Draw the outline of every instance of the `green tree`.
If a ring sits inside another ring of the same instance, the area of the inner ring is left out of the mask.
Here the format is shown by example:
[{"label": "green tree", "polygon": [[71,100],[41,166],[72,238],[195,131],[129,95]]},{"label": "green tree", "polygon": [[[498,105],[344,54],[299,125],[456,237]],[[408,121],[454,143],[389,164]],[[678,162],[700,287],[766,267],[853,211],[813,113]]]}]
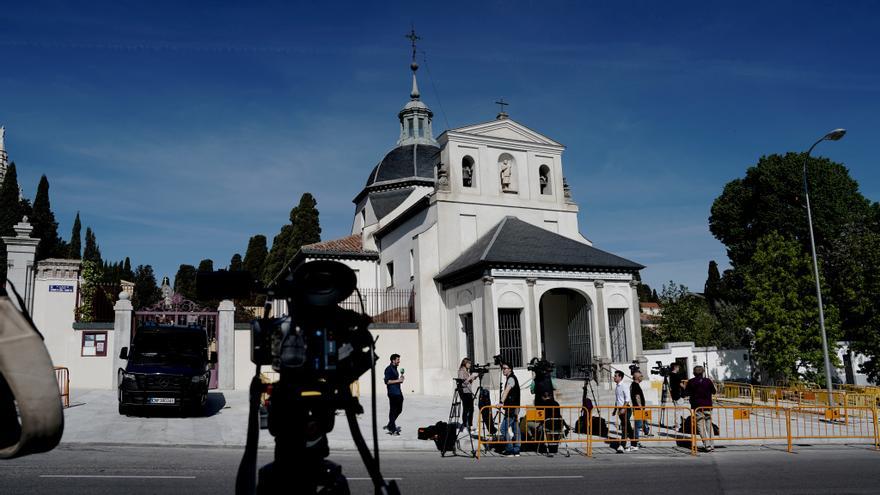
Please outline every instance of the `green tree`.
[{"label": "green tree", "polygon": [[[745,309],[745,321],[754,332],[753,355],[762,371],[764,381],[801,379],[824,382],[824,368],[821,335],[818,323],[818,309],[810,259],[796,240],[786,238],[774,231],[757,241],[756,250],[744,275],[744,286],[749,302]],[[834,344],[840,335],[838,314],[834,305],[826,305],[825,310],[825,321],[829,344],[835,362]]]},{"label": "green tree", "polygon": [[102,264],[101,252],[93,232],[90,227],[87,227],[85,237],[85,247],[83,253],[82,259],[88,261],[94,261],[100,265]]},{"label": "green tree", "polygon": [[289,263],[303,245],[319,242],[321,231],[319,223],[319,213],[316,207],[316,201],[310,193],[304,193],[301,198],[299,204],[290,211],[290,224],[284,225],[274,239],[272,247],[267,257],[264,272],[264,279],[267,283],[272,281]]},{"label": "green tree", "polygon": [[[8,167],[2,183],[0,186],[0,236],[11,236],[15,234],[13,226],[22,219],[22,206],[19,200],[19,188],[15,163],[11,162]],[[7,252],[5,244],[0,239],[0,284],[5,283],[7,268]]]},{"label": "green tree", "polygon": [[213,261],[210,259],[205,259],[201,260],[198,266],[198,271],[204,271],[213,272],[214,270],[213,265]]},{"label": "green tree", "polygon": [[268,252],[267,247],[267,238],[263,235],[254,235],[249,240],[243,263],[244,270],[249,272],[256,278],[261,278],[265,270],[265,263]]},{"label": "green tree", "polygon": [[46,176],[42,174],[34,200],[32,216],[30,222],[33,226],[32,237],[40,239],[36,252],[35,259],[37,261],[49,258],[66,256],[66,250],[58,234],[58,224],[51,209],[49,195],[49,183]]},{"label": "green tree", "polygon": [[[804,155],[799,152],[761,157],[756,165],[748,169],[744,178],[733,180],[726,185],[721,195],[713,202],[709,224],[711,233],[726,246],[731,263],[735,267],[748,264],[757,248],[758,240],[775,231],[784,237],[796,240],[805,252],[809,252],[809,235],[805,209],[802,169]],[[844,166],[824,158],[811,157],[808,162],[808,180],[817,246],[821,252],[849,225],[863,223],[871,216],[871,203],[859,192],[857,182],[852,179]]]},{"label": "green tree", "polygon": [[709,309],[708,305],[704,297],[689,292],[687,287],[670,281],[668,285],[664,283],[660,296],[660,302],[662,309],[659,321],[658,339],[662,342],[670,342],[689,341],[693,342],[698,346],[716,345],[717,339],[718,321]]},{"label": "green tree", "polygon": [[850,341],[851,350],[862,353],[869,358],[862,363],[859,371],[866,374],[872,382],[877,383],[880,379],[880,331],[880,307],[876,301],[880,292],[880,235],[868,225],[850,226],[834,243],[830,259],[835,265],[833,271],[840,274],[840,278],[827,286],[823,285],[823,294],[834,293],[836,302],[840,311],[842,325],[845,329],[845,339]]},{"label": "green tree", "polygon": [[189,300],[196,301],[197,299],[196,284],[196,278],[197,270],[193,265],[185,264],[181,264],[174,278],[174,292]]},{"label": "green tree", "polygon": [[68,251],[68,257],[72,259],[81,259],[81,224],[79,212],[77,212],[72,228]]},{"label": "green tree", "polygon": [[242,257],[239,253],[235,253],[232,257],[230,261],[229,267],[229,271],[242,271],[243,267]]},{"label": "green tree", "polygon": [[716,261],[712,260],[709,262],[707,278],[704,288],[704,295],[709,302],[711,308],[716,301],[724,299],[722,280]]},{"label": "green tree", "polygon": [[126,257],[123,262],[122,268],[121,279],[129,281],[133,281],[135,276],[134,272],[132,271],[131,264],[129,257]]},{"label": "green tree", "polygon": [[134,294],[132,302],[135,309],[140,309],[150,307],[158,303],[161,298],[161,291],[157,285],[153,269],[150,265],[138,265],[134,272]]}]

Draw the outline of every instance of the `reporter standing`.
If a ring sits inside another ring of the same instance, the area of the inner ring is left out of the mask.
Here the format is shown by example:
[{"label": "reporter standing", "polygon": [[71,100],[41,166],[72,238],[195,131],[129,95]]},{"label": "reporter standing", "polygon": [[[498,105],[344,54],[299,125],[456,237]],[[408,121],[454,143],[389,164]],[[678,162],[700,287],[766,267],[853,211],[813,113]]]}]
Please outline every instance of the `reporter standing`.
[{"label": "reporter standing", "polygon": [[392,435],[400,435],[401,428],[396,425],[396,420],[402,412],[403,400],[403,396],[401,386],[405,379],[404,375],[398,372],[398,367],[400,363],[400,355],[395,353],[390,356],[390,364],[386,368],[384,374],[384,381],[386,385],[389,402],[389,422],[384,428]]},{"label": "reporter standing", "polygon": [[508,434],[512,429],[513,435],[513,442],[506,444],[504,456],[520,456],[520,434],[518,416],[518,408],[509,406],[520,406],[520,389],[517,377],[513,374],[512,367],[507,363],[502,363],[502,372],[505,377],[505,386],[500,399],[501,405],[509,407],[503,407],[503,417],[501,425],[502,435],[502,440],[508,440]]},{"label": "reporter standing", "polygon": [[472,390],[472,384],[475,379],[478,378],[478,374],[469,372],[472,364],[469,358],[464,358],[461,363],[458,373],[458,391],[462,404],[462,423],[461,427],[470,429],[473,421],[474,403],[474,398]]},{"label": "reporter standing", "polygon": [[[620,435],[621,441],[617,448],[617,453],[630,452],[637,449],[632,439],[632,429],[630,425],[630,419],[632,415],[631,404],[630,387],[623,384],[624,374],[621,370],[615,371],[613,379],[616,384],[615,393],[615,408],[614,413],[618,419],[618,431]],[[630,439],[630,447],[625,447],[627,439]]]}]

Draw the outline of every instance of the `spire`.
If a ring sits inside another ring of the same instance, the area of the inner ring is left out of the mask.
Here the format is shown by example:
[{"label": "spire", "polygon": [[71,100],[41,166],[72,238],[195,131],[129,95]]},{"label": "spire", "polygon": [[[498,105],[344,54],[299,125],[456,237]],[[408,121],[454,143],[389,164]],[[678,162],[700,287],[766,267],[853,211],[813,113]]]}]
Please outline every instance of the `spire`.
[{"label": "spire", "polygon": [[417,46],[416,42],[421,39],[415,32],[414,27],[405,37],[411,41],[412,53],[410,68],[412,72],[412,87],[410,95],[410,100],[398,114],[400,125],[400,137],[397,144],[401,146],[415,144],[424,144],[438,146],[432,134],[432,121],[433,113],[421,100],[416,75],[419,65],[416,61]]}]

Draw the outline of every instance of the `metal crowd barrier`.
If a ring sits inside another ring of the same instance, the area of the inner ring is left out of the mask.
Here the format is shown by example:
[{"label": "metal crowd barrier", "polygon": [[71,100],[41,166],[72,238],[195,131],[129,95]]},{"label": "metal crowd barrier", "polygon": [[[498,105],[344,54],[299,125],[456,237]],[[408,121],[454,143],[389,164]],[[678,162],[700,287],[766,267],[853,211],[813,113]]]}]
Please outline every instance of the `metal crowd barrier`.
[{"label": "metal crowd barrier", "polygon": [[[720,382],[715,385],[718,392],[717,397],[728,402],[739,403],[747,403],[753,405],[772,405],[776,407],[829,406],[829,396],[827,390],[809,389],[800,387],[790,388],[778,386],[763,386],[732,382]],[[871,407],[877,404],[880,396],[869,393],[858,393],[847,390],[832,391],[830,405],[840,407]]]},{"label": "metal crowd barrier", "polygon": [[[744,404],[740,405],[716,405],[712,407],[692,409],[684,406],[654,406],[636,407],[594,406],[590,411],[581,406],[483,406],[476,420],[479,433],[477,458],[484,449],[516,442],[511,439],[503,439],[500,434],[500,424],[506,410],[517,409],[517,422],[520,426],[520,445],[538,444],[546,446],[551,445],[582,448],[584,455],[592,457],[596,445],[621,446],[635,441],[642,444],[671,443],[690,450],[693,455],[697,454],[699,446],[732,445],[765,445],[769,443],[784,444],[791,453],[794,442],[804,440],[865,441],[880,451],[880,428],[878,424],[878,409],[873,406],[802,406],[790,407]],[[499,431],[494,437],[483,434],[490,429],[483,422],[487,413]],[[640,431],[639,438],[635,438],[635,420],[644,421],[649,430],[649,436]],[[709,428],[698,417],[708,418],[713,426]],[[624,427],[622,420],[627,421],[630,426]]]},{"label": "metal crowd barrier", "polygon": [[69,407],[70,392],[69,383],[69,372],[68,368],[55,366],[54,369],[59,389],[60,394],[64,408]]},{"label": "metal crowd barrier", "polygon": [[[490,405],[481,408],[477,416],[478,446],[476,455],[478,459],[483,451],[494,445],[499,446],[516,443],[516,440],[511,438],[513,432],[509,426],[507,433],[509,439],[502,438],[501,431],[502,420],[507,416],[515,417],[521,436],[520,445],[535,445],[539,452],[543,448],[549,451],[548,446],[564,444],[568,448],[571,444],[583,446],[585,450],[590,435],[577,433],[575,429],[579,418],[590,416],[583,406],[504,406]],[[498,431],[498,435],[487,437],[481,433],[490,429],[483,421],[485,414],[492,419],[492,423]]]}]

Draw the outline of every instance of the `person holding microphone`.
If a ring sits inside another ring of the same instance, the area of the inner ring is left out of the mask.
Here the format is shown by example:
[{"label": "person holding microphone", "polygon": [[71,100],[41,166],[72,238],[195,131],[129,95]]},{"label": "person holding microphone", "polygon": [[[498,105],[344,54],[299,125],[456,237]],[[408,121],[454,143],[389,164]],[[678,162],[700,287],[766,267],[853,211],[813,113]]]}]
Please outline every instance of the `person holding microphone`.
[{"label": "person holding microphone", "polygon": [[390,356],[390,363],[385,370],[384,379],[387,389],[387,393],[389,400],[389,422],[384,428],[391,435],[400,435],[401,428],[396,425],[396,420],[402,412],[403,401],[403,397],[401,385],[405,380],[404,369],[401,367],[398,373],[398,367],[400,363],[400,355],[395,353]]}]

